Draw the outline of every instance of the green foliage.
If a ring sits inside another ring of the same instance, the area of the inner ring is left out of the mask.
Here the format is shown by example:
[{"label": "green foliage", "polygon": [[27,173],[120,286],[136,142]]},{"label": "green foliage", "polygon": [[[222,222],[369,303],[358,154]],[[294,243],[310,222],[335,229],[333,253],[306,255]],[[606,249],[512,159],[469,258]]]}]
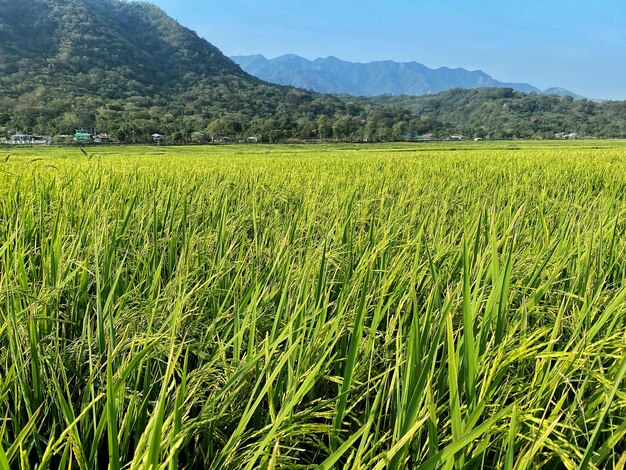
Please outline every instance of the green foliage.
[{"label": "green foliage", "polygon": [[455,89],[435,95],[417,97],[405,96],[382,96],[371,99],[375,103],[402,107],[423,118],[441,122],[443,127],[450,132],[459,132],[475,137],[498,139],[524,138],[528,139],[535,138],[554,139],[555,134],[564,132],[599,138],[626,138],[626,102],[608,102],[600,103],[584,99],[574,100],[570,97],[561,97],[554,95],[526,94],[509,89],[483,88],[472,90]]},{"label": "green foliage", "polygon": [[0,171],[0,467],[45,469],[70,468],[377,469],[392,468],[620,468],[626,452],[626,342],[626,179],[623,143],[608,142],[552,145],[544,143],[381,145],[364,146],[108,147],[87,155],[71,149],[15,149]]}]

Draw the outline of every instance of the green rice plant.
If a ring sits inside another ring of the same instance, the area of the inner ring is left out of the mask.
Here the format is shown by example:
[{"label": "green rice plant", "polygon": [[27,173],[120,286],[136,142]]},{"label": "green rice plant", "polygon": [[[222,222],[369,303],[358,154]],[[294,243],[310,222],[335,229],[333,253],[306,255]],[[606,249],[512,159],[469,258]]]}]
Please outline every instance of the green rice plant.
[{"label": "green rice plant", "polygon": [[187,468],[248,469],[623,468],[626,461],[626,174],[623,142],[519,143],[514,150],[500,143],[192,147],[103,147],[96,160],[69,149],[16,149],[0,174],[0,468]]}]

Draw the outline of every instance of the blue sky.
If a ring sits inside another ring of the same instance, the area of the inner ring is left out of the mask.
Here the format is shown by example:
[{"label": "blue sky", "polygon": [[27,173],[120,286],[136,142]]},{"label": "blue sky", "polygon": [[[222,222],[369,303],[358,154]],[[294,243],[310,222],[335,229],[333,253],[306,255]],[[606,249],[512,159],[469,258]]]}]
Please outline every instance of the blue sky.
[{"label": "blue sky", "polygon": [[626,1],[622,0],[542,0],[511,1],[507,0],[388,0],[384,1],[358,0],[256,0],[153,0],[159,7],[230,55],[261,53],[270,58],[287,53],[294,53],[311,59],[333,55],[342,59],[363,62],[379,60],[417,61],[431,67],[448,66],[483,70],[501,81],[528,82],[540,88],[560,86],[592,98],[609,99],[626,99]]}]

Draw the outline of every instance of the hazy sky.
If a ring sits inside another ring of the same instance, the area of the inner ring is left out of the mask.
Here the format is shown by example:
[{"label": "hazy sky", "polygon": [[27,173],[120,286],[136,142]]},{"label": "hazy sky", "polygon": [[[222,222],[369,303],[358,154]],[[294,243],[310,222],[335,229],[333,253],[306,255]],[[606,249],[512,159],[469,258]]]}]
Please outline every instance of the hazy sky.
[{"label": "hazy sky", "polygon": [[378,60],[417,61],[431,67],[448,66],[483,70],[501,81],[528,82],[540,88],[560,86],[591,98],[626,99],[626,0],[516,0],[390,0],[384,1],[362,0],[222,0],[152,0],[159,6],[186,26],[196,31],[228,55],[261,53],[270,58],[287,53],[294,53],[311,59],[332,55],[345,60],[364,62]]}]

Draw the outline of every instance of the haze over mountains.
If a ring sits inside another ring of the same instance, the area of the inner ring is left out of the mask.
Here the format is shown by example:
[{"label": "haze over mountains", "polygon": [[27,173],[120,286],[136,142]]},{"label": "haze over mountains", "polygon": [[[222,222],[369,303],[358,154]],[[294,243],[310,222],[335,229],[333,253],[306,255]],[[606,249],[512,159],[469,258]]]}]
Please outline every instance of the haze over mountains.
[{"label": "haze over mountains", "polygon": [[[379,61],[368,63],[357,63],[341,60],[335,57],[320,58],[311,60],[292,54],[284,55],[270,60],[258,54],[249,56],[236,56],[230,57],[247,72],[261,79],[272,83],[297,87],[323,93],[344,94],[371,97],[385,94],[417,96],[435,94],[455,88],[469,89],[489,87],[496,88],[509,88],[526,93],[542,93],[540,89],[526,83],[509,83],[498,81],[481,70],[471,71],[461,68],[452,68],[444,67],[433,69],[416,62]],[[542,92],[562,96],[571,96],[577,100],[583,97],[562,88],[551,88]]]}]

